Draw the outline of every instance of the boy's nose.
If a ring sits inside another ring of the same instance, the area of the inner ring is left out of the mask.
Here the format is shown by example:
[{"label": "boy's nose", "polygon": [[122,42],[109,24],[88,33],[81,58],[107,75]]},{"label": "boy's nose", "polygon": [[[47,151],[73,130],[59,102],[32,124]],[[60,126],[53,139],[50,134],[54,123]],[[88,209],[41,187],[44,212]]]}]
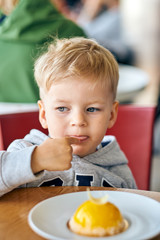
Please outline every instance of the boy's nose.
[{"label": "boy's nose", "polygon": [[71,126],[80,126],[78,127],[83,126],[87,126],[87,122],[83,113],[75,113],[72,115],[71,122]]}]

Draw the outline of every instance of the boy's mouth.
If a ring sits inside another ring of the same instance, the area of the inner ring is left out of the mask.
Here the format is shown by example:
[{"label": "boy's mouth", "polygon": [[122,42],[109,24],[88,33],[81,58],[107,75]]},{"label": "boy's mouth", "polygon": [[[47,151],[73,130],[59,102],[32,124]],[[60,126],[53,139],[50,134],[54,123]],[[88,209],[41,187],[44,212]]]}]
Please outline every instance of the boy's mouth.
[{"label": "boy's mouth", "polygon": [[90,136],[82,135],[71,135],[69,136],[77,139],[81,142],[86,141],[89,137]]}]

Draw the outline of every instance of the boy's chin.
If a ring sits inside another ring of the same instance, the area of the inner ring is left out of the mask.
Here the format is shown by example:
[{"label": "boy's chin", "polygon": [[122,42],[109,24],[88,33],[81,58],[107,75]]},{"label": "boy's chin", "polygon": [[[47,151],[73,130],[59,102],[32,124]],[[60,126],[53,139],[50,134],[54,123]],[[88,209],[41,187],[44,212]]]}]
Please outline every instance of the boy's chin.
[{"label": "boy's chin", "polygon": [[73,146],[73,154],[76,155],[77,155],[82,158],[83,157],[84,157],[94,152],[95,151],[90,151],[87,149],[85,149],[80,147],[76,147],[74,148]]}]

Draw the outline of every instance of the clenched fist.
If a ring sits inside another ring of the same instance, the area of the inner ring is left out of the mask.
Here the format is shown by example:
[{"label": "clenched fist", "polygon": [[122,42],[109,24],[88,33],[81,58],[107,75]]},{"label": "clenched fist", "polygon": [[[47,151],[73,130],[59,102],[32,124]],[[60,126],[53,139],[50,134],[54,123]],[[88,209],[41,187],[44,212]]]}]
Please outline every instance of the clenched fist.
[{"label": "clenched fist", "polygon": [[37,173],[43,170],[54,171],[61,171],[69,169],[71,167],[72,155],[72,146],[70,145],[74,144],[79,143],[79,140],[75,138],[69,137],[65,137],[63,138],[54,138],[56,139],[49,138],[46,140],[40,145],[36,147],[32,155],[31,164],[31,166],[33,173]]}]

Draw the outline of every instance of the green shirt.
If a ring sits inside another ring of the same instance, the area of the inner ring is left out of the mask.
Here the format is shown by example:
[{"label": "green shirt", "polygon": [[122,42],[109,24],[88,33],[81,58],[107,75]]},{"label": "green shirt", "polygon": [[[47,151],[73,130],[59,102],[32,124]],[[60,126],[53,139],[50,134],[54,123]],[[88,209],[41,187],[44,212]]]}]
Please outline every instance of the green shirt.
[{"label": "green shirt", "polygon": [[83,30],[73,22],[67,19],[51,4],[49,0],[21,0],[14,10],[3,22],[0,26],[0,102],[16,102],[31,103],[36,102],[39,98],[39,91],[36,83],[34,79],[33,69],[35,60],[42,51],[46,49],[46,43],[53,41],[53,37],[66,38],[77,36],[85,36]]}]

